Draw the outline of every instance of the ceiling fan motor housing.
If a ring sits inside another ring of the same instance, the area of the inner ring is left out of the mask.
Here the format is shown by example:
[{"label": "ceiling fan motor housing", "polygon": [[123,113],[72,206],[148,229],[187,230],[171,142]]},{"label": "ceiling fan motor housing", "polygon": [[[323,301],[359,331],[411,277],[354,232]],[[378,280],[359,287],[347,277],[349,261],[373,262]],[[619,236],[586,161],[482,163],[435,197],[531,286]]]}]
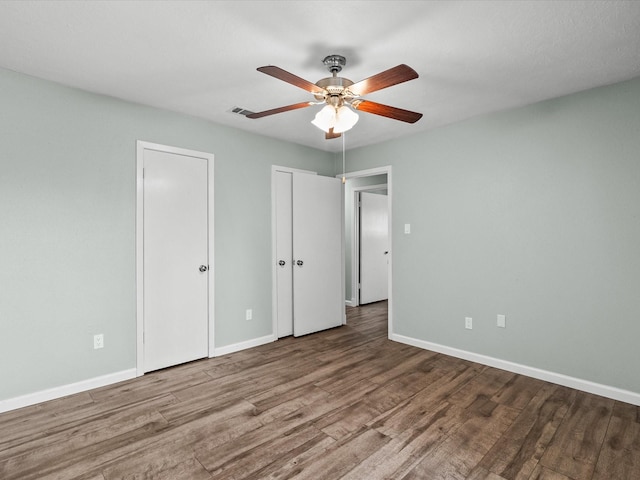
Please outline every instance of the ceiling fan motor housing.
[{"label": "ceiling fan motor housing", "polygon": [[[329,77],[319,80],[316,85],[324,89],[331,96],[339,96],[344,97],[347,90],[354,82],[348,79],[340,77]],[[323,95],[315,95],[316,100],[321,101],[326,97]]]},{"label": "ceiling fan motor housing", "polygon": [[346,58],[340,55],[331,55],[324,58],[323,62],[333,76],[331,77],[323,78],[315,84],[324,89],[328,94],[318,94],[314,95],[317,101],[325,101],[329,104],[337,108],[343,104],[347,93],[347,88],[355,83],[350,80],[345,78],[337,77],[337,73],[339,73],[346,64]]}]

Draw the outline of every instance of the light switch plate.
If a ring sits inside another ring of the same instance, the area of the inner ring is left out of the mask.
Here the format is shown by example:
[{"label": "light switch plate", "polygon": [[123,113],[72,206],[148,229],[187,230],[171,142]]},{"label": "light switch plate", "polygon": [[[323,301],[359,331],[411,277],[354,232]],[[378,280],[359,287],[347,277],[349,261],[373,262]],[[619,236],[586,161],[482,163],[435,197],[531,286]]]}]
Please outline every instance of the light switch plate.
[{"label": "light switch plate", "polygon": [[501,314],[498,314],[497,317],[497,327],[504,328],[506,328],[506,316]]},{"label": "light switch plate", "polygon": [[411,232],[411,225],[409,224],[404,224],[404,233],[406,234],[410,234]]}]

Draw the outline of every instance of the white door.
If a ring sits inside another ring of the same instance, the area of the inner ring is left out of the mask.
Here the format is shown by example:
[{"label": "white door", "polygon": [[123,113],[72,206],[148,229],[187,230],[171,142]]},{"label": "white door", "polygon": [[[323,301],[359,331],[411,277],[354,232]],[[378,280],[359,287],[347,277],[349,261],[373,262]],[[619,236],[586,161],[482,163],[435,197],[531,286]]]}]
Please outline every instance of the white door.
[{"label": "white door", "polygon": [[276,263],[276,299],[277,333],[278,338],[293,335],[293,296],[292,243],[293,239],[292,220],[292,172],[274,171],[274,177],[275,201],[276,205],[275,212],[276,232],[275,241]]},{"label": "white door", "polygon": [[386,195],[361,192],[360,199],[360,304],[365,304],[388,299],[388,251],[389,247],[388,234],[388,204]]},{"label": "white door", "polygon": [[208,353],[208,218],[208,164],[207,159],[147,149],[144,152],[143,206],[144,266],[143,278],[144,326],[144,371],[150,371],[205,357]]},{"label": "white door", "polygon": [[293,267],[293,299],[294,335],[299,336],[342,325],[344,309],[342,271],[342,245],[343,241],[342,226],[342,182],[336,178],[297,173],[293,173]]}]

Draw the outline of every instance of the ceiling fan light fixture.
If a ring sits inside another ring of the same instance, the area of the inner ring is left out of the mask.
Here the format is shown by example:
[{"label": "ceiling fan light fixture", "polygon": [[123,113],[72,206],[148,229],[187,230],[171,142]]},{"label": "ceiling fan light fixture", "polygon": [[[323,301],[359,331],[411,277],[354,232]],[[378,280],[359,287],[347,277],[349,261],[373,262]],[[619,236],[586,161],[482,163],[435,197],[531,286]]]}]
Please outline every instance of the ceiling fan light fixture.
[{"label": "ceiling fan light fixture", "polygon": [[333,128],[334,133],[342,133],[350,129],[358,122],[359,118],[358,114],[345,105],[343,105],[336,110],[336,119],[335,124]]},{"label": "ceiling fan light fixture", "polygon": [[336,109],[330,105],[326,105],[316,114],[315,118],[310,122],[318,128],[328,133],[331,128],[333,128],[336,123]]}]

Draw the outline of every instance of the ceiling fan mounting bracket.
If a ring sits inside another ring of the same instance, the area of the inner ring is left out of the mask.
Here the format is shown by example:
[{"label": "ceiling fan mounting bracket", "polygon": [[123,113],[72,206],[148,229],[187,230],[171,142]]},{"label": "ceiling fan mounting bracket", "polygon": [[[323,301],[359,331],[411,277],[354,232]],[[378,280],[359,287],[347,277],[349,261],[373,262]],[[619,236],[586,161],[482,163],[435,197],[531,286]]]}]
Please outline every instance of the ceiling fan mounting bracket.
[{"label": "ceiling fan mounting bracket", "polygon": [[338,72],[339,73],[346,64],[346,58],[343,56],[334,54],[328,56],[324,58],[323,63],[328,69],[331,74],[335,76]]}]

